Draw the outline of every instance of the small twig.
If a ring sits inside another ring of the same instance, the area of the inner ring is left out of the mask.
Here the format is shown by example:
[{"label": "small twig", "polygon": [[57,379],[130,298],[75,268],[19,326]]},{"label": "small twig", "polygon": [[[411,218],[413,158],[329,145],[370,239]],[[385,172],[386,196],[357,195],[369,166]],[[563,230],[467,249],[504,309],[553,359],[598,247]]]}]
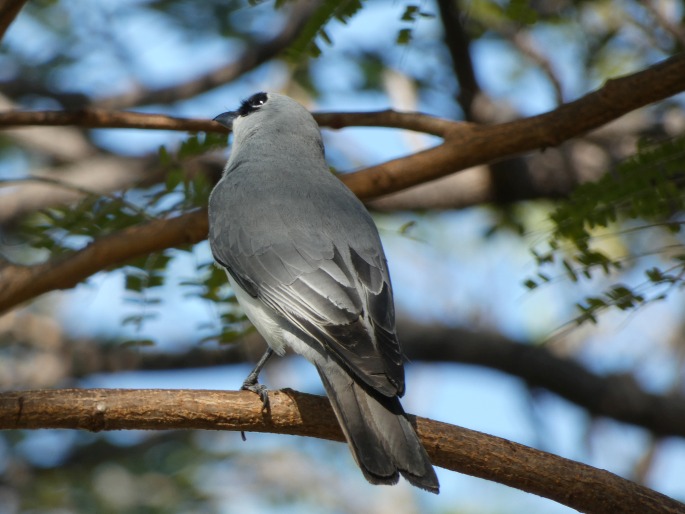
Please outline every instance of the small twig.
[{"label": "small twig", "polygon": [[535,48],[532,42],[529,34],[519,31],[506,31],[503,34],[510,39],[513,44],[524,55],[537,65],[540,69],[547,77],[553,88],[555,93],[556,104],[561,106],[564,102],[564,97],[563,86],[552,65],[549,59]]},{"label": "small twig", "polygon": [[641,3],[650,13],[659,26],[660,26],[667,32],[672,35],[675,39],[679,41],[681,45],[685,46],[685,31],[679,26],[673,23],[668,19],[664,15],[661,11],[658,6],[654,5],[653,0],[648,0]]},{"label": "small twig", "polygon": [[61,180],[48,177],[30,176],[25,178],[13,179],[0,179],[0,187],[24,183],[42,183],[73,191],[84,196],[99,198],[104,197],[116,202],[120,202],[125,206],[143,217],[144,219],[151,220],[156,218],[150,215],[146,210],[135,205],[125,200],[122,196],[118,196],[110,193],[92,190],[78,185],[66,182]]},{"label": "small twig", "polygon": [[152,89],[139,88],[121,95],[101,99],[91,103],[93,107],[112,109],[121,109],[150,104],[167,104],[194,97],[200,94],[231,82],[237,78],[279,55],[297,38],[305,24],[321,3],[319,0],[306,0],[292,3],[292,11],[281,32],[265,43],[249,42],[246,48],[238,58],[232,62],[217,68],[206,74],[183,83],[164,88]]},{"label": "small twig", "polygon": [[0,39],[1,41],[6,32],[26,2],[28,0],[4,0],[4,3],[0,5]]}]

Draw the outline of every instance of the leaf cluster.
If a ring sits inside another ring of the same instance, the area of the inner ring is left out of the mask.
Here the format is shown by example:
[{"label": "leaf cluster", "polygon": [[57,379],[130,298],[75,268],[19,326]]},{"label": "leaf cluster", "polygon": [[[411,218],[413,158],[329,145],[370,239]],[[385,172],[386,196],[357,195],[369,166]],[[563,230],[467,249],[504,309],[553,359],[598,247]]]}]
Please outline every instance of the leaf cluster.
[{"label": "leaf cluster", "polygon": [[[539,269],[536,277],[527,279],[523,284],[530,290],[552,279],[543,269],[551,265],[561,265],[565,275],[573,282],[591,279],[596,272],[607,275],[624,270],[627,265],[642,257],[660,257],[661,263],[644,270],[643,281],[636,285],[615,284],[597,295],[589,296],[576,305],[580,313],[577,322],[596,322],[598,313],[611,307],[626,311],[663,298],[674,287],[682,288],[685,284],[685,247],[678,237],[682,227],[685,202],[685,136],[661,142],[642,144],[634,156],[623,162],[596,182],[583,184],[576,189],[567,201],[557,206],[550,216],[553,228],[544,252],[532,251]],[[643,253],[616,257],[601,249],[601,232],[617,232],[623,236],[642,236],[643,240],[649,240],[649,248]],[[646,238],[647,234],[657,231],[659,239],[668,238],[675,240],[669,244],[654,248],[654,238]]]},{"label": "leaf cluster", "polygon": [[[309,20],[294,43],[289,47],[286,55],[293,61],[302,61],[305,56],[317,58],[323,53],[317,40],[322,40],[327,46],[332,46],[333,42],[326,27],[333,20],[346,24],[363,9],[363,0],[325,0]],[[432,13],[422,10],[420,5],[410,4],[406,5],[400,19],[403,22],[412,24],[422,17],[430,18],[435,17]],[[396,39],[396,44],[401,45],[409,44],[412,39],[412,27],[399,29]],[[276,8],[280,7],[289,2],[282,0],[276,2]]]},{"label": "leaf cluster", "polygon": [[[204,173],[188,173],[185,163],[190,159],[226,146],[225,134],[191,134],[177,149],[159,148],[158,161],[165,174],[165,180],[152,186],[133,188],[116,195],[104,195],[79,189],[81,198],[73,204],[45,209],[25,219],[21,228],[22,237],[29,249],[47,251],[51,258],[68,255],[84,247],[96,239],[156,218],[170,218],[191,210],[206,207],[214,182]],[[127,302],[136,306],[135,312],[122,320],[122,325],[132,325],[139,331],[145,322],[156,317],[163,301],[161,291],[169,277],[171,265],[180,252],[194,252],[191,246],[169,251],[154,253],[128,262],[115,268],[122,271]],[[181,280],[179,285],[187,289],[186,296],[213,304],[226,300],[219,308],[217,323],[197,327],[206,331],[213,330],[205,339],[226,342],[234,340],[246,330],[244,315],[235,308],[236,302],[227,292],[225,274],[210,262],[197,263],[195,276]],[[155,343],[145,338],[125,342],[129,345],[147,346]]]}]

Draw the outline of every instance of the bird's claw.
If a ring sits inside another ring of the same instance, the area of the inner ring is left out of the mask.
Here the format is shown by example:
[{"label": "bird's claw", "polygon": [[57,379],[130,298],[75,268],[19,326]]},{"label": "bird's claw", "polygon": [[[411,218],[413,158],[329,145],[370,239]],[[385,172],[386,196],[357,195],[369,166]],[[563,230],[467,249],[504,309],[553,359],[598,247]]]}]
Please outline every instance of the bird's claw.
[{"label": "bird's claw", "polygon": [[268,389],[266,386],[255,381],[252,381],[248,379],[242,384],[241,390],[245,390],[253,392],[259,395],[263,405],[262,410],[268,411],[270,406],[268,393]]}]

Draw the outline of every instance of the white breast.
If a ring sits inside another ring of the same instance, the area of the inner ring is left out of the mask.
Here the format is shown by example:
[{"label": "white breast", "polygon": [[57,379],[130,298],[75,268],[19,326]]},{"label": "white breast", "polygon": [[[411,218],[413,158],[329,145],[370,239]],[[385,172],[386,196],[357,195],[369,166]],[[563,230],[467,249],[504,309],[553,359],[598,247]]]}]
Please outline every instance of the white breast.
[{"label": "white breast", "polygon": [[236,283],[229,273],[227,273],[228,279],[238,301],[248,318],[270,346],[277,354],[282,356],[285,352],[286,347],[303,356],[311,362],[323,365],[328,361],[318,352],[311,348],[311,346],[298,338],[291,333],[282,329],[268,309],[263,305],[259,299],[253,297],[249,294]]}]

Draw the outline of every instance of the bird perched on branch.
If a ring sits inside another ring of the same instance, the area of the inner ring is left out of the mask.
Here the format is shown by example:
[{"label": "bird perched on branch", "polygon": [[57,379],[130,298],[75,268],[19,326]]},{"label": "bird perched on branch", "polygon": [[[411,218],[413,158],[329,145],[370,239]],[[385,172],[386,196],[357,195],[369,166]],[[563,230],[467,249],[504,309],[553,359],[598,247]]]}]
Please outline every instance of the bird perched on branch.
[{"label": "bird perched on branch", "polygon": [[396,334],[393,295],[384,252],[374,221],[358,198],[328,170],[319,126],[309,112],[297,102],[283,95],[260,92],[245,100],[237,111],[225,112],[214,119],[234,131],[233,147],[222,177],[211,194],[209,205],[209,240],[214,258],[226,271],[231,285],[245,313],[270,346],[242,387],[257,392],[268,408],[267,389],[258,383],[258,374],[272,353],[283,354],[287,347],[315,364],[354,457],[367,480],[374,484],[396,484],[400,474],[414,485],[437,494],[439,486],[435,471],[399,400],[405,389],[403,355]]}]

